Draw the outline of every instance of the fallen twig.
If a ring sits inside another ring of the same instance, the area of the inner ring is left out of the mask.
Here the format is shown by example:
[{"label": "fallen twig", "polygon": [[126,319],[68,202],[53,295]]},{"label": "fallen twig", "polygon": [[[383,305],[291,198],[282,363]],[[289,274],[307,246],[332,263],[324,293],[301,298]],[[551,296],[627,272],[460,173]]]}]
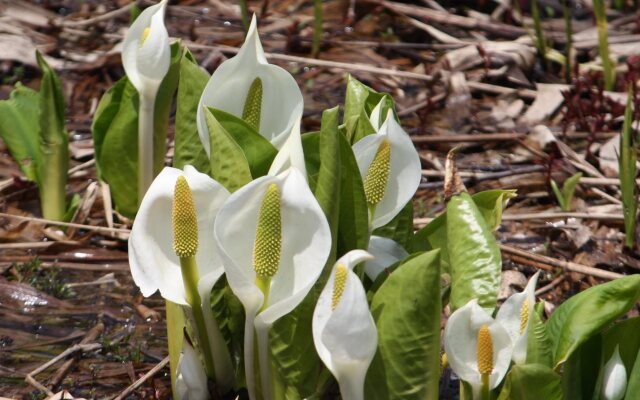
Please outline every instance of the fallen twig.
[{"label": "fallen twig", "polygon": [[169,362],[169,356],[167,356],[139,379],[128,387],[112,400],[122,400],[149,379],[165,367]]},{"label": "fallen twig", "polygon": [[60,226],[77,228],[96,232],[106,234],[127,234],[131,232],[127,229],[116,228],[112,228],[88,225],[83,224],[69,223],[62,222],[33,217],[29,217],[9,214],[7,213],[0,213],[0,217],[2,217],[24,221],[28,221],[48,225],[53,225]]}]

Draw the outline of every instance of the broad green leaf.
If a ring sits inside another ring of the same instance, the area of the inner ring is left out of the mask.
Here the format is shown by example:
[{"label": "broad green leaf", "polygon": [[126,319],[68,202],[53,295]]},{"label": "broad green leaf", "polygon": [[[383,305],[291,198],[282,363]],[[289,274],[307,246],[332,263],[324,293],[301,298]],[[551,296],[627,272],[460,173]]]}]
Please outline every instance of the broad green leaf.
[{"label": "broad green leaf", "polygon": [[314,194],[327,218],[331,230],[332,244],[331,253],[327,261],[327,266],[325,272],[320,280],[320,287],[324,284],[333,264],[336,259],[337,245],[336,237],[339,223],[339,216],[341,172],[340,135],[338,128],[339,107],[323,111],[321,129],[319,135],[319,149],[320,165]]},{"label": "broad green leaf", "polygon": [[184,336],[184,331],[186,324],[184,312],[181,306],[169,301],[165,301],[167,336],[167,344],[170,361],[170,370],[171,382],[174,396],[178,396],[175,390],[175,385],[177,373],[177,367],[183,344]]},{"label": "broad green leaf", "polygon": [[6,144],[10,153],[17,163],[28,180],[37,182],[37,166],[40,155],[38,135],[39,129],[38,119],[33,117],[39,113],[40,98],[38,92],[17,83],[8,100],[0,101],[0,136]]},{"label": "broad green leaf", "polygon": [[421,254],[411,258],[399,265],[374,294],[371,309],[378,332],[378,350],[368,372],[365,385],[365,398],[386,400],[391,399],[437,399],[440,369],[440,317],[441,313],[439,251],[435,250]]},{"label": "broad green leaf", "polygon": [[564,364],[562,369],[563,373],[562,379],[563,391],[566,399],[581,399],[588,400],[592,399],[598,378],[601,362],[602,340],[601,335],[595,335],[584,342],[574,351],[573,351]]},{"label": "broad green leaf", "polygon": [[[447,236],[446,211],[413,235],[413,242],[412,247],[413,251],[426,250],[438,248],[441,249],[441,266],[444,272],[449,272],[449,257],[447,247]],[[500,226],[502,214],[502,211],[510,199],[516,196],[515,190],[489,190],[474,194],[472,198],[474,202],[483,216],[488,226],[495,230]]]},{"label": "broad green leaf", "polygon": [[64,127],[65,121],[65,104],[60,81],[55,73],[46,62],[40,53],[36,51],[36,57],[43,74],[40,88],[39,105],[39,133],[40,157],[37,176],[42,212],[45,219],[63,220],[66,209],[66,188],[69,160],[68,137]]},{"label": "broad green leaf", "polygon": [[273,398],[282,399],[302,399],[310,397],[315,391],[322,364],[315,350],[312,334],[312,317],[319,291],[313,288],[301,303],[290,313],[277,320],[272,327],[269,334],[270,346],[272,358],[277,374],[275,385],[276,394]]},{"label": "broad green leaf", "polygon": [[92,132],[96,162],[96,166],[99,179],[103,180],[102,171],[102,151],[103,143],[112,122],[118,113],[121,107],[125,90],[127,86],[132,87],[125,76],[116,82],[112,87],[107,90],[100,100],[93,118],[92,128]]},{"label": "broad green leaf", "polygon": [[548,336],[546,328],[541,315],[543,312],[543,303],[539,303],[536,306],[536,310],[529,316],[530,320],[527,335],[527,347],[526,364],[540,364],[550,368],[554,367],[553,360],[552,343]]},{"label": "broad green leaf", "polygon": [[370,120],[370,116],[373,109],[382,101],[384,102],[379,115],[378,127],[383,122],[387,115],[388,110],[392,109],[395,117],[395,105],[391,96],[385,93],[379,93],[363,84],[356,79],[349,75],[347,79],[347,89],[345,99],[345,110],[343,120],[346,130],[346,136],[351,144],[355,143],[365,136],[376,132]]},{"label": "broad green leaf", "polygon": [[527,364],[523,365],[515,365],[510,371],[505,379],[504,386],[497,400],[563,400],[564,398],[561,383],[561,377],[550,368],[546,366],[538,364]]},{"label": "broad green leaf", "polygon": [[[108,92],[100,102],[99,112],[93,125],[93,131],[96,153],[96,158],[102,178],[109,184],[116,208],[119,212],[128,217],[134,217],[138,206],[138,110],[139,100],[137,91],[125,76]],[[165,164],[167,134],[173,96],[176,90],[179,73],[179,66],[182,53],[179,42],[171,44],[171,62],[169,70],[160,87],[154,106],[154,173],[158,174]]]},{"label": "broad green leaf", "polygon": [[368,246],[369,234],[368,209],[364,192],[363,184],[355,157],[350,145],[344,136],[340,136],[341,182],[340,201],[339,208],[340,212],[339,219],[339,225],[337,238],[338,242],[337,247],[338,249],[337,256],[340,256],[353,249],[361,249],[366,250]]},{"label": "broad green leaf", "polygon": [[451,288],[450,305],[454,311],[463,306],[473,299],[478,299],[478,304],[487,309],[495,309],[501,274],[501,254],[497,242],[483,216],[469,194],[465,192],[450,198],[447,204],[447,248],[451,270]]},{"label": "broad green leaf", "polygon": [[199,171],[203,173],[210,173],[209,159],[200,140],[196,124],[197,109],[201,95],[209,79],[208,73],[199,66],[189,50],[185,48],[179,65],[179,80],[177,92],[175,123],[175,145],[173,166],[181,169],[186,165],[192,165]]},{"label": "broad green leaf", "polygon": [[209,132],[211,148],[210,162],[211,176],[231,192],[233,192],[251,181],[252,177],[248,162],[242,149],[228,132],[218,121],[211,112],[211,109],[205,109],[205,116],[207,127]]},{"label": "broad green leaf", "polygon": [[632,370],[627,370],[628,378],[627,389],[626,393],[640,393],[640,351],[638,353]]},{"label": "broad green leaf", "polygon": [[[251,173],[253,179],[266,175],[277,153],[277,149],[265,138],[256,131],[242,119],[224,111],[213,108],[207,108],[215,118],[242,150],[248,163]],[[217,150],[212,146],[212,158]],[[215,157],[221,157],[225,154],[223,152]]]},{"label": "broad green leaf", "polygon": [[640,275],[632,275],[592,287],[574,296],[559,306],[549,319],[547,323],[547,330],[554,345],[554,360],[556,367],[566,361],[573,351],[592,336],[596,335],[611,323],[631,309],[640,297]]},{"label": "broad green leaf", "polygon": [[402,246],[409,252],[412,250],[413,232],[413,206],[412,201],[409,201],[401,211],[387,224],[374,230],[373,234],[391,239],[395,241]]}]

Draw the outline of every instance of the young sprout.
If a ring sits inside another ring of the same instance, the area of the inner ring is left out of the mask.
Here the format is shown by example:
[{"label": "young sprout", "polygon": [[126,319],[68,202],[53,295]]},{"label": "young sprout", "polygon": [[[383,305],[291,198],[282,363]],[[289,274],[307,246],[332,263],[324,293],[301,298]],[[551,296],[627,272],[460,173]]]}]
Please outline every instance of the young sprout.
[{"label": "young sprout", "polygon": [[576,187],[582,177],[582,173],[578,172],[567,179],[563,185],[562,189],[561,191],[557,184],[554,180],[551,180],[551,186],[553,191],[560,206],[563,211],[571,211],[571,205]]}]

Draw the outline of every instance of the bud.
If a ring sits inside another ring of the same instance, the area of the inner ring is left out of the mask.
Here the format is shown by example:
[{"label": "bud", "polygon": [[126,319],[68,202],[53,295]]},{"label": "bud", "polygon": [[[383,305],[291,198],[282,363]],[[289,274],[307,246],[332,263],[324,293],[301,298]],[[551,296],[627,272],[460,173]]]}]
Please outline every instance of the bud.
[{"label": "bud", "polygon": [[478,369],[481,375],[490,375],[493,370],[493,343],[490,331],[487,325],[482,325],[478,332],[477,343],[477,359]]},{"label": "bud", "polygon": [[345,288],[348,270],[343,264],[338,264],[336,267],[333,289],[332,300],[332,311],[334,311],[339,303]]},{"label": "bud", "polygon": [[146,27],[144,30],[142,35],[140,39],[140,46],[143,46],[150,33],[151,29],[150,27]]},{"label": "bud", "polygon": [[243,111],[242,118],[243,120],[257,131],[259,131],[260,127],[261,112],[263,93],[262,80],[257,76],[252,83],[248,91]]},{"label": "bud", "polygon": [[526,329],[529,317],[529,302],[526,298],[522,305],[520,315],[520,319],[519,334],[522,335]]}]

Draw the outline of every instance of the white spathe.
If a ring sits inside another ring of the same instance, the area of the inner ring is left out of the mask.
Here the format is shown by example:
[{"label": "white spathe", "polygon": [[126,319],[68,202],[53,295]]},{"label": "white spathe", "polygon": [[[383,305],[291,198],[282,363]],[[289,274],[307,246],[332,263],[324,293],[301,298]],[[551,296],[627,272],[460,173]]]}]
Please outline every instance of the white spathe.
[{"label": "white spathe", "polygon": [[[130,268],[133,280],[146,298],[159,290],[163,298],[185,307],[185,312],[190,312],[185,290],[179,258],[173,248],[172,212],[176,180],[180,176],[184,176],[192,193],[197,215],[199,247],[195,256],[199,275],[198,287],[203,309],[209,309],[212,288],[224,272],[221,259],[214,243],[214,224],[218,211],[229,196],[227,189],[205,174],[199,172],[188,164],[183,171],[172,167],[165,167],[152,183],[143,199],[132,228],[128,243]],[[218,326],[210,312],[204,312],[207,334],[212,352],[217,380],[221,387],[230,388],[233,381],[233,370],[229,354],[226,348]]]},{"label": "white spathe", "polygon": [[619,347],[617,344],[613,354],[604,367],[602,396],[604,400],[622,400],[625,394],[627,383],[627,373],[619,352]]},{"label": "white spathe", "polygon": [[480,392],[482,386],[481,375],[478,369],[477,348],[478,332],[483,325],[487,326],[491,335],[493,352],[493,369],[489,377],[489,385],[490,389],[497,387],[507,373],[511,361],[512,349],[511,340],[508,333],[502,325],[491,317],[483,308],[478,305],[476,298],[454,312],[450,317],[445,327],[444,338],[444,347],[452,370],[463,380],[470,384],[476,394]]},{"label": "white spathe", "polygon": [[[339,384],[342,398],[346,400],[364,400],[364,385],[366,374],[377,348],[377,332],[374,320],[370,312],[365,291],[360,280],[352,270],[357,264],[373,259],[370,254],[362,250],[352,250],[339,259],[334,266],[330,277],[320,296],[313,314],[312,325],[314,344],[321,359],[337,380]],[[334,310],[332,306],[336,269],[339,264],[347,268],[348,272],[343,292]]]},{"label": "white spathe", "polygon": [[210,156],[210,142],[203,107],[211,107],[223,110],[240,118],[243,112],[248,91],[255,78],[259,77],[262,82],[262,96],[260,126],[260,134],[270,141],[276,148],[280,149],[295,125],[302,116],[303,108],[303,98],[297,83],[291,74],[279,66],[268,64],[257,31],[257,22],[254,14],[244,43],[237,55],[223,62],[212,75],[203,92],[197,109],[197,123],[199,135],[206,152]]},{"label": "white spathe", "polygon": [[[227,279],[232,290],[242,303],[246,312],[244,349],[248,391],[251,399],[255,399],[255,381],[252,373],[254,364],[254,330],[257,338],[259,359],[262,373],[263,394],[268,396],[269,391],[268,366],[268,332],[274,322],[294,309],[305,297],[321,273],[331,250],[331,235],[326,217],[310,190],[302,173],[295,168],[291,168],[276,176],[264,176],[253,181],[233,193],[218,214],[214,229],[216,243],[222,257]],[[256,285],[256,275],[253,264],[254,243],[260,209],[266,190],[272,183],[279,187],[281,212],[281,256],[278,271],[271,279],[268,304],[264,304],[264,295]]]},{"label": "white spathe", "polygon": [[213,227],[218,211],[229,196],[229,192],[221,185],[207,175],[199,172],[188,164],[183,171],[170,167],[165,167],[153,182],[143,200],[133,225],[129,240],[129,258],[132,276],[143,295],[147,297],[159,290],[163,298],[181,305],[188,305],[186,298],[179,258],[174,252],[173,243],[172,211],[176,179],[180,176],[184,176],[191,190],[196,209],[198,228],[199,245],[196,257],[200,279],[217,280],[223,273],[222,263],[214,244]]},{"label": "white spathe", "polygon": [[280,149],[275,157],[269,170],[268,175],[276,176],[290,168],[293,167],[298,169],[306,179],[307,178],[306,167],[301,137],[300,126],[301,121],[299,118],[292,127],[292,130],[281,149]]},{"label": "white spathe", "polygon": [[389,177],[384,196],[375,209],[375,214],[370,217],[372,229],[383,226],[392,220],[412,198],[416,191],[421,179],[421,165],[419,156],[409,136],[402,128],[394,118],[393,112],[389,110],[385,121],[379,129],[377,133],[366,136],[353,145],[353,149],[361,176],[365,179],[370,166],[382,142],[385,138],[389,140],[391,152]]},{"label": "white spathe", "polygon": [[365,274],[374,282],[380,273],[397,262],[404,259],[409,256],[409,253],[399,244],[393,240],[388,238],[372,235],[369,241],[368,251],[374,258],[365,262]]},{"label": "white spathe", "polygon": [[176,371],[176,393],[179,400],[206,400],[210,398],[207,379],[204,367],[199,358],[197,353],[188,342],[184,340]]},{"label": "white spathe", "polygon": [[125,72],[129,80],[140,94],[150,97],[155,99],[159,86],[169,69],[171,53],[168,33],[164,24],[164,17],[168,0],[164,0],[159,3],[144,10],[134,22],[125,35],[123,44],[122,61]]},{"label": "white spathe", "polygon": [[[523,292],[511,295],[504,303],[497,312],[496,319],[508,332],[512,342],[513,348],[512,359],[517,364],[523,364],[526,362],[527,348],[528,329],[535,304],[535,290],[540,272],[538,270],[530,279]],[[527,305],[526,320],[523,331],[520,332],[523,307],[526,301]]]}]

